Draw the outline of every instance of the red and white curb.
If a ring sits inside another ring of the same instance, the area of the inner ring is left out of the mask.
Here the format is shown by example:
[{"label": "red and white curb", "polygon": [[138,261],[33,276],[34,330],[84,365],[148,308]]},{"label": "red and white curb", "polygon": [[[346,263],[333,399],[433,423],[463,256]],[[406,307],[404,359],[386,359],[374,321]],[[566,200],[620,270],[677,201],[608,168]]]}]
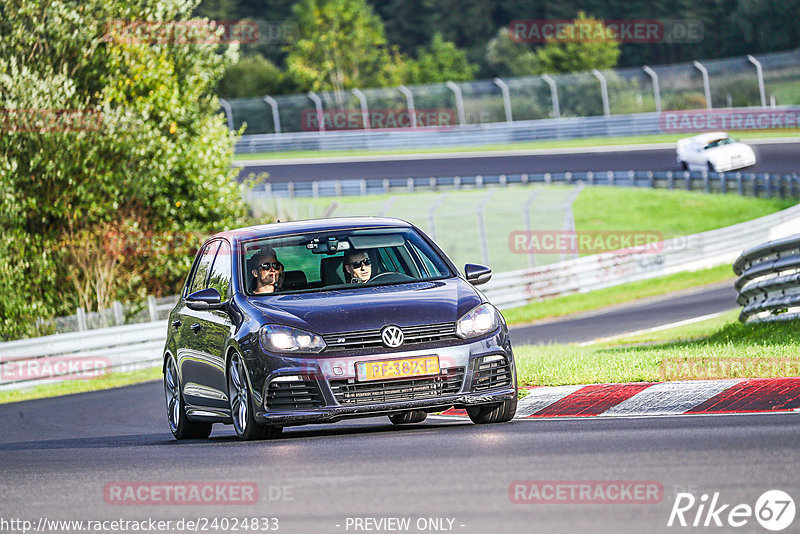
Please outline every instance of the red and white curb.
[{"label": "red and white curb", "polygon": [[[576,385],[549,387],[533,387],[519,402],[515,418],[519,419],[555,417],[594,417],[745,413],[794,411],[800,408],[800,378],[760,378],[749,379],[702,380],[673,382]],[[466,416],[465,410],[449,409],[441,415]]]}]

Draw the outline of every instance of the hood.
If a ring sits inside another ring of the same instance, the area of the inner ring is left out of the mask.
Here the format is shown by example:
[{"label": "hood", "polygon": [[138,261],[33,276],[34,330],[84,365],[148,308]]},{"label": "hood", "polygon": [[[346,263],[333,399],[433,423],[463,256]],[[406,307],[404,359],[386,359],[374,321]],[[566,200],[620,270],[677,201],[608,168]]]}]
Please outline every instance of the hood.
[{"label": "hood", "polygon": [[453,322],[483,301],[471,284],[459,278],[452,278],[444,280],[379,286],[356,287],[340,290],[315,293],[277,295],[264,298],[257,297],[249,299],[253,306],[263,313],[265,321],[304,329],[321,335],[341,332],[379,329],[388,324],[406,326]]},{"label": "hood", "polygon": [[728,160],[735,155],[749,155],[752,153],[752,149],[747,145],[739,142],[711,148],[706,151],[709,159],[724,161]]}]

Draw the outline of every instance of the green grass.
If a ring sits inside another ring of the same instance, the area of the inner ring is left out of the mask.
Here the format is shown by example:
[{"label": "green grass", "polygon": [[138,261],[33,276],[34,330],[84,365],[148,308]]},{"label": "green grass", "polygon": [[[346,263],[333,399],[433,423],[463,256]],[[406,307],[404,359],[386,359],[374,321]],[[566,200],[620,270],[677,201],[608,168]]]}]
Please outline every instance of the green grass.
[{"label": "green grass", "polygon": [[[673,380],[740,378],[760,378],[790,376],[800,376],[800,339],[796,336],[798,321],[758,324],[740,324],[731,313],[723,317],[646,336],[651,342],[634,345],[618,346],[619,341],[588,346],[563,345],[515,346],[519,386],[585,384],[616,382],[653,382]],[[666,337],[678,339],[665,341]]]},{"label": "green grass", "polygon": [[727,226],[754,219],[795,205],[795,200],[741,197],[733,194],[724,195],[676,190],[659,190],[636,188],[586,187],[573,205],[576,230],[617,230],[658,231],[667,239]]},{"label": "green grass", "polygon": [[[691,135],[691,133],[663,134],[622,137],[605,137],[578,139],[533,141],[508,144],[495,144],[476,146],[462,146],[398,149],[374,150],[348,150],[268,152],[251,154],[241,154],[234,157],[234,162],[269,159],[300,158],[375,155],[421,154],[432,154],[450,152],[487,152],[505,150],[527,150],[561,148],[659,143],[671,143]],[[741,140],[777,137],[789,137],[800,136],[800,132],[796,129],[776,129],[763,131],[730,131],[731,135]]]},{"label": "green grass", "polygon": [[733,283],[734,275],[730,264],[691,272],[674,274],[612,287],[585,293],[572,294],[539,301],[530,302],[524,306],[503,310],[503,315],[509,324],[522,324],[538,320],[559,317],[581,312],[591,311],[648,297],[668,294],[673,292],[725,281]]},{"label": "green grass", "polygon": [[0,391],[0,404],[42,398],[66,395],[70,394],[114,388],[162,378],[162,372],[160,366],[150,368],[118,373],[113,372],[109,375],[90,379],[53,381],[52,383],[39,385],[29,388],[22,388],[14,390]]}]

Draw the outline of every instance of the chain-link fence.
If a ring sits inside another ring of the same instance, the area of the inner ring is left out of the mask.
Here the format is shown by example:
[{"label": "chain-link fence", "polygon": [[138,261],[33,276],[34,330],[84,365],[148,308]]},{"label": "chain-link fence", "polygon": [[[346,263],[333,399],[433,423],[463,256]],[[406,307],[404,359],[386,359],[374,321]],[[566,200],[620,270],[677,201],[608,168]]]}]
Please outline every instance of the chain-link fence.
[{"label": "chain-link fence", "polygon": [[583,117],[682,110],[740,107],[800,105],[800,49],[785,52],[671,65],[515,78],[383,88],[229,100],[231,123],[236,130],[246,123],[246,134],[265,134],[353,130],[382,130],[404,128],[444,129],[470,125],[554,118]]},{"label": "chain-link fence", "polygon": [[35,324],[37,336],[83,331],[108,327],[165,320],[178,300],[177,296],[162,297],[158,298],[151,296],[145,301],[137,303],[127,303],[113,302],[112,307],[107,309],[87,312],[82,308],[77,308],[74,315],[44,319],[38,319]]}]

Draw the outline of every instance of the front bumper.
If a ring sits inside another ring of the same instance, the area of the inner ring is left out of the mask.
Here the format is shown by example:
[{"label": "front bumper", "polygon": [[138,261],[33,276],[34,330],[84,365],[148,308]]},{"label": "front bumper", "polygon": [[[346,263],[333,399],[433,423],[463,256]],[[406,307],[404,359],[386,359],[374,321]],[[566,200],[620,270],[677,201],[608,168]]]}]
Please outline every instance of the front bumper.
[{"label": "front bumper", "polygon": [[462,408],[473,405],[497,403],[502,401],[511,399],[517,395],[516,387],[479,394],[473,393],[439,397],[427,399],[368,405],[324,407],[313,410],[297,410],[277,412],[273,411],[260,411],[255,414],[255,418],[259,423],[286,426],[319,423],[331,423],[350,418],[367,417],[385,415],[412,410],[422,410],[430,412],[443,411],[451,407]]},{"label": "front bumper", "polygon": [[[251,375],[255,404],[254,417],[259,423],[285,426],[302,424],[335,422],[341,419],[385,415],[411,410],[441,411],[447,408],[496,403],[513,398],[517,394],[516,368],[506,329],[503,328],[493,335],[475,340],[460,341],[460,344],[401,351],[378,351],[344,355],[338,354],[289,359],[280,357],[281,364],[271,369],[262,377]],[[441,372],[435,375],[364,382],[356,378],[355,363],[412,358],[437,355]],[[297,389],[276,402],[275,387],[283,388],[280,394],[285,395],[288,382],[281,382],[289,377],[301,377],[302,381],[295,382]],[[286,398],[301,399],[297,404],[286,406]],[[266,361],[273,363],[274,358],[268,356]]]}]

